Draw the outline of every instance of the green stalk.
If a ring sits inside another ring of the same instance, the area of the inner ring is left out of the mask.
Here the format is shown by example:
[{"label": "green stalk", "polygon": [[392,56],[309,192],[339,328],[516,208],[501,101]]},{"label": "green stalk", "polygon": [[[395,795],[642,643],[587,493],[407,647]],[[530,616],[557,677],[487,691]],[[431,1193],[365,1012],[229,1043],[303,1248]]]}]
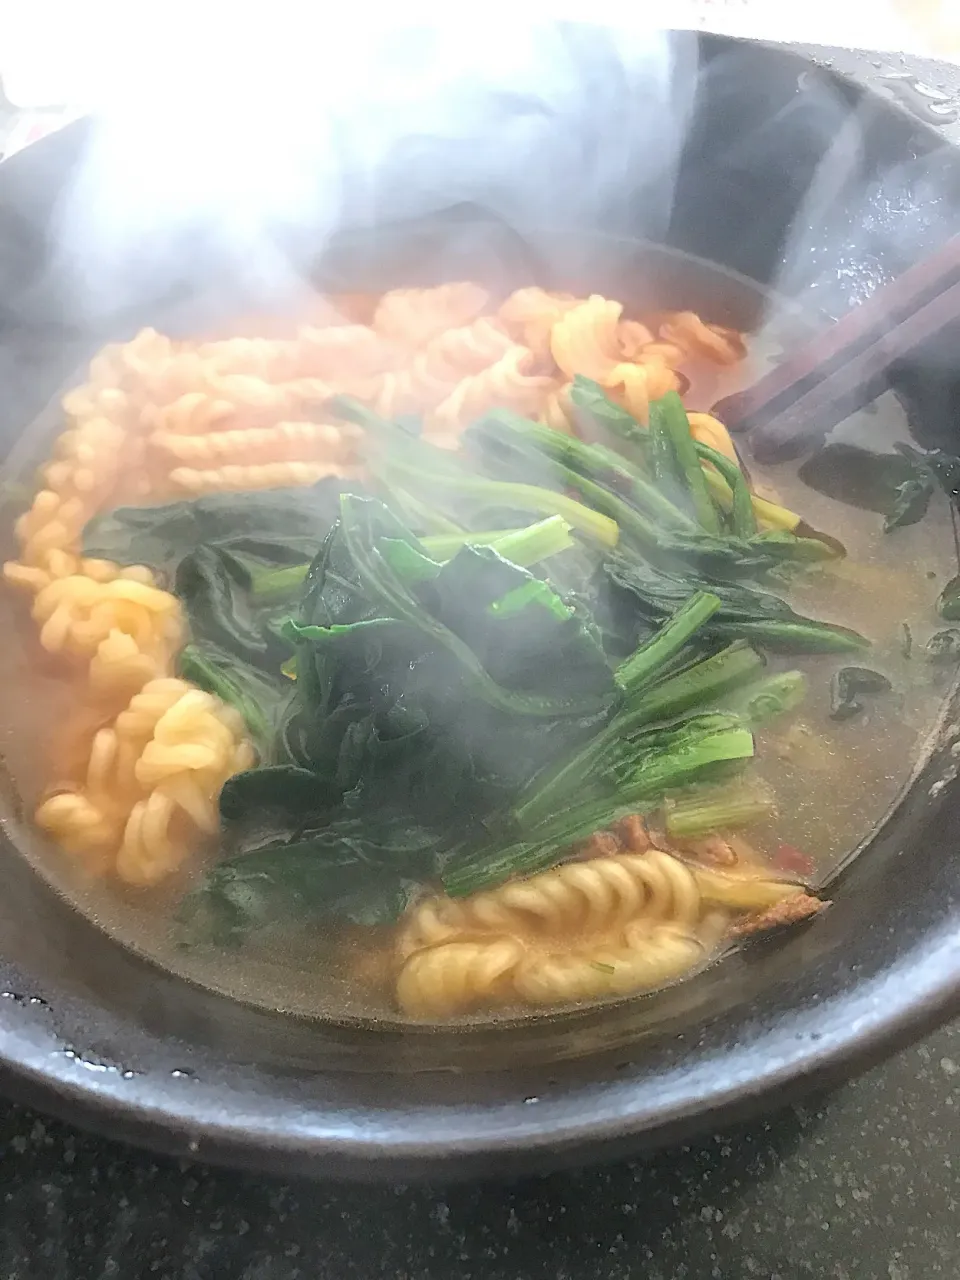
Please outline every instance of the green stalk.
[{"label": "green stalk", "polygon": [[408,492],[395,486],[385,495],[391,505],[399,508],[399,513],[409,525],[430,531],[430,536],[456,535],[465,532],[460,525]]},{"label": "green stalk", "polygon": [[[751,493],[749,497],[754,520],[758,530],[761,525],[787,532],[793,532],[801,523],[800,517],[787,509]],[[704,471],[706,480],[715,500],[725,510],[733,512],[733,497],[730,486],[724,476],[706,467]],[[703,460],[713,462],[712,458],[707,458],[707,451],[716,452],[697,442],[697,451]],[[723,458],[729,467],[733,466],[729,459]]]},{"label": "green stalk", "polygon": [[691,638],[721,606],[719,597],[700,590],[694,595],[663,624],[657,632],[618,667],[617,677],[623,688],[630,694],[638,693],[679,653]]},{"label": "green stalk", "polygon": [[[444,474],[436,480],[449,495],[482,500],[494,506],[536,511],[544,515],[560,515],[570,526],[610,549],[617,545],[620,531],[615,520],[561,493],[531,485]],[[385,471],[385,481],[391,488],[395,474],[402,476],[405,483],[415,483],[421,479],[404,464],[390,463]],[[631,510],[621,503],[626,511]]]},{"label": "green stalk", "polygon": [[[368,460],[369,470],[379,475],[390,491],[400,488],[403,502],[419,503],[419,499],[407,489],[408,483],[414,490],[427,481],[454,494],[479,498],[495,505],[528,509],[547,515],[560,515],[573,527],[609,547],[615,547],[620,533],[613,520],[561,494],[532,485],[492,481],[466,475],[455,459],[443,451],[412,437],[351,397],[335,395],[327,403],[327,408],[336,416],[358,424],[387,445],[387,458]],[[397,487],[396,472],[405,478]]]},{"label": "green stalk", "polygon": [[844,653],[860,652],[870,647],[870,641],[857,633],[834,624],[790,621],[773,618],[738,621],[734,624],[738,632],[748,639],[754,639],[769,649],[809,654]]},{"label": "green stalk", "polygon": [[664,803],[667,835],[676,839],[689,839],[723,830],[740,828],[773,816],[776,810],[772,793],[758,785],[730,784],[722,787],[696,788],[692,793],[678,796],[667,796]]},{"label": "green stalk", "polygon": [[571,527],[560,515],[554,515],[523,529],[510,530],[496,536],[490,536],[488,541],[478,542],[475,535],[468,535],[466,541],[474,545],[490,545],[505,559],[524,568],[529,568],[572,547],[574,543],[571,533]]},{"label": "green stalk", "polygon": [[[596,428],[606,431],[635,450],[640,448],[647,457],[651,454],[653,443],[649,431],[639,425],[628,412],[609,398],[599,384],[578,375],[573,380],[571,398],[578,413]],[[755,519],[772,528],[793,532],[801,522],[800,517],[787,509],[755,494],[750,494],[751,504]],[[719,474],[705,469],[706,481],[715,499],[726,509],[733,510],[733,486],[727,483],[725,470]],[[715,452],[708,446],[695,442],[700,461],[714,461],[711,455]],[[727,465],[733,467],[733,463],[724,458]]]},{"label": "green stalk", "polygon": [[718,653],[663,681],[629,703],[620,716],[630,730],[649,724],[674,718],[694,708],[710,704],[721,695],[750,682],[763,667],[763,658],[744,641],[737,641]]},{"label": "green stalk", "polygon": [[745,689],[735,701],[732,707],[754,728],[760,727],[797,708],[807,696],[808,684],[805,674],[794,670],[768,677]]},{"label": "green stalk", "polygon": [[590,444],[505,410],[494,410],[469,429],[468,440],[490,438],[522,452],[543,454],[560,464],[568,474],[593,481],[619,497],[626,497],[642,513],[657,522],[658,527],[692,532],[697,529],[696,523],[668,499],[659,488],[643,475],[624,457],[600,444]]},{"label": "green stalk", "polygon": [[655,421],[672,448],[678,470],[690,496],[694,511],[702,528],[716,537],[722,532],[718,514],[710,494],[700,463],[695,442],[691,434],[686,411],[678,394],[672,391],[650,405],[651,427],[653,431]]},{"label": "green stalk", "polygon": [[286,693],[272,685],[265,675],[212,645],[203,647],[189,643],[177,657],[177,671],[182,678],[217,697],[240,713],[250,736],[260,754],[261,762],[269,760],[273,745],[274,723],[266,708],[276,710]]},{"label": "green stalk", "polygon": [[763,665],[763,659],[746,644],[736,643],[717,654],[665,680],[626,705],[611,721],[572,758],[528,786],[513,812],[521,826],[542,821],[556,808],[561,808],[567,796],[582,791],[585,779],[606,771],[622,750],[624,742],[654,723],[670,720],[694,708],[710,706],[722,694],[749,682]]},{"label": "green stalk", "polygon": [[310,566],[307,562],[282,568],[256,571],[251,574],[250,596],[252,600],[260,604],[279,603],[292,597],[297,593],[306,578]]},{"label": "green stalk", "polygon": [[708,487],[716,491],[712,481],[720,480],[731,496],[730,506],[732,531],[737,537],[750,538],[758,532],[751,494],[739,466],[723,454],[711,447],[695,441],[695,449],[699,459],[710,464],[715,470],[706,469],[703,473]]},{"label": "green stalk", "polygon": [[[569,525],[559,516],[552,516],[525,528],[477,532],[463,532],[425,536],[418,541],[427,555],[438,562],[448,561],[465,545],[493,547],[500,555],[521,567],[528,568],[573,546]],[[309,562],[277,569],[254,571],[251,575],[251,599],[260,603],[279,602],[294,595],[305,579],[309,568]]]},{"label": "green stalk", "polygon": [[628,813],[649,810],[661,804],[666,791],[693,783],[702,775],[709,775],[721,767],[741,766],[753,756],[753,739],[749,731],[726,718],[705,717],[710,727],[691,726],[688,733],[674,735],[678,741],[671,748],[645,755],[630,777],[620,782],[615,792],[570,807],[529,831],[526,839],[499,850],[474,851],[451,862],[443,873],[444,888],[452,896],[461,896],[494,886],[511,877],[532,874],[557,862],[565,850]]},{"label": "green stalk", "polygon": [[[481,465],[503,468],[504,461],[490,446],[513,455],[505,460],[515,469],[518,464],[541,471],[548,457],[554,466],[549,481],[559,488],[577,493],[588,505],[616,522],[622,534],[631,538],[654,554],[662,543],[664,532],[695,537],[702,536],[694,523],[662,496],[653,497],[652,519],[618,493],[618,477],[622,477],[623,488],[633,496],[641,482],[634,474],[625,471],[626,462],[611,454],[618,464],[615,468],[591,456],[592,446],[505,411],[495,411],[482,419],[464,434],[465,445],[478,451]],[[655,487],[647,485],[647,493],[656,495]]]}]

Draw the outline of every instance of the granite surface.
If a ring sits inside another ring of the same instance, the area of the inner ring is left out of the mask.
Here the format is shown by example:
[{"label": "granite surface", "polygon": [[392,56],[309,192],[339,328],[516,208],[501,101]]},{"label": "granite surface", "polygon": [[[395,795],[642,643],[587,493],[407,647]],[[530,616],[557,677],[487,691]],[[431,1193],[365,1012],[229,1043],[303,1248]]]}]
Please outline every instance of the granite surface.
[{"label": "granite surface", "polygon": [[292,1184],[152,1157],[79,1132],[19,1107],[0,1106],[0,1280],[344,1280],[742,1280],[753,1276],[768,1280],[926,1280],[960,1275],[957,1208],[960,1201],[960,1025],[953,1025],[823,1099],[743,1128],[640,1161],[501,1184],[371,1187],[314,1183]]}]

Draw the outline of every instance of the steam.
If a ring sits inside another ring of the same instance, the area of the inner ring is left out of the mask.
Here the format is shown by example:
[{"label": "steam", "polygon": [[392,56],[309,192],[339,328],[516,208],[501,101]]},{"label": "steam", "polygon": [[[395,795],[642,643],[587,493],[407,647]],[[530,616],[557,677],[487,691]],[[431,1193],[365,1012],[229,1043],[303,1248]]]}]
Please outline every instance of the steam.
[{"label": "steam", "polygon": [[[858,108],[832,78],[811,68],[790,84],[791,63],[776,53],[735,46],[698,70],[710,109],[694,112],[699,53],[697,37],[629,26],[567,24],[524,15],[431,13],[427,22],[315,10],[278,1],[267,26],[262,10],[252,15],[173,3],[139,58],[116,56],[145,42],[139,19],[112,10],[112,42],[86,42],[86,85],[97,87],[96,116],[83,157],[55,211],[45,272],[29,280],[16,299],[20,311],[108,329],[118,315],[149,315],[153,304],[176,294],[215,297],[225,311],[294,307],[308,289],[311,269],[339,229],[374,228],[465,208],[509,231],[550,274],[543,229],[576,229],[672,243],[762,278],[807,311],[839,315],[948,235],[952,216],[927,154],[911,151],[911,129],[867,101]],[[459,257],[433,265],[436,280],[472,273],[465,264],[500,252],[496,243],[474,242],[464,218]]]},{"label": "steam", "polygon": [[[776,296],[792,305],[795,321],[773,302],[756,347],[781,352],[862,302],[956,232],[957,171],[954,148],[937,143],[936,135],[868,95],[858,98],[824,71],[811,67],[791,80],[788,64],[777,67],[771,54],[767,83],[757,73],[757,54],[734,52],[715,60],[708,69],[713,122],[705,122],[705,138],[690,140],[698,176],[680,194],[678,214],[687,222],[686,246],[707,256],[721,255],[731,265],[768,281]],[[955,336],[910,355],[910,388],[934,382],[954,384]],[[904,434],[903,415],[891,404],[879,416],[857,414],[840,433],[872,448],[889,448],[892,430]],[[816,445],[823,435],[822,425],[810,421],[788,447],[773,446],[763,456],[794,456]],[[911,414],[911,429],[929,431],[931,414]],[[707,210],[722,210],[719,231],[711,237]],[[762,427],[753,443],[761,444]]]},{"label": "steam", "polygon": [[515,228],[581,226],[661,239],[671,216],[674,180],[692,103],[697,52],[695,38],[637,29],[591,28],[478,15],[442,19],[430,27],[379,26],[372,30],[326,15],[313,29],[271,31],[231,18],[228,40],[220,24],[205,33],[192,19],[188,34],[165,17],[163,32],[153,33],[147,75],[141,62],[114,72],[82,163],[57,213],[52,275],[68,285],[67,311],[85,318],[116,312],[159,294],[186,275],[231,280],[256,297],[285,298],[302,287],[304,269],[336,228],[428,216],[458,205],[470,204]]}]

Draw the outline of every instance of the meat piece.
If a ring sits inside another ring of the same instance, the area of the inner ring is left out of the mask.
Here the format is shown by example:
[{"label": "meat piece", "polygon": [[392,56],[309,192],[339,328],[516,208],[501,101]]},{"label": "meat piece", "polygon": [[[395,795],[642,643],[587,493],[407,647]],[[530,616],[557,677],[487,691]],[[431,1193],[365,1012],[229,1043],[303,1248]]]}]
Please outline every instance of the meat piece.
[{"label": "meat piece", "polygon": [[602,857],[609,857],[622,852],[622,846],[616,835],[608,831],[598,831],[580,845],[577,856],[579,859],[586,860]]},{"label": "meat piece", "polygon": [[638,814],[631,814],[617,822],[613,828],[625,850],[634,853],[644,853],[652,847],[653,843],[649,835],[643,818]]},{"label": "meat piece", "polygon": [[737,864],[738,857],[728,841],[718,834],[714,833],[703,837],[683,842],[682,847],[684,851],[706,866],[727,867]]},{"label": "meat piece", "polygon": [[786,898],[768,909],[747,917],[732,927],[730,936],[744,938],[774,929],[789,926],[812,917],[831,904],[804,893]]}]

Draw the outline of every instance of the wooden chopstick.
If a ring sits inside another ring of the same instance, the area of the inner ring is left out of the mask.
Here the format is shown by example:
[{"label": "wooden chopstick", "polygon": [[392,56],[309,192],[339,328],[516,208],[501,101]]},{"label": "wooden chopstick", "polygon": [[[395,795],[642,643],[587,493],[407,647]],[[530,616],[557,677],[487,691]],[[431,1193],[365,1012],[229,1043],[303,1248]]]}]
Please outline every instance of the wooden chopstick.
[{"label": "wooden chopstick", "polygon": [[812,386],[754,430],[751,436],[751,450],[759,462],[784,461],[796,457],[834,425],[867,403],[886,388],[884,376],[891,365],[960,317],[960,279],[933,299],[824,378],[816,380]]},{"label": "wooden chopstick", "polygon": [[751,442],[759,461],[797,456],[811,436],[820,436],[881,391],[884,374],[893,363],[960,316],[960,236],[954,236],[933,254],[918,262],[822,334],[818,335],[750,388],[718,402],[711,411],[732,431],[756,430]]}]

